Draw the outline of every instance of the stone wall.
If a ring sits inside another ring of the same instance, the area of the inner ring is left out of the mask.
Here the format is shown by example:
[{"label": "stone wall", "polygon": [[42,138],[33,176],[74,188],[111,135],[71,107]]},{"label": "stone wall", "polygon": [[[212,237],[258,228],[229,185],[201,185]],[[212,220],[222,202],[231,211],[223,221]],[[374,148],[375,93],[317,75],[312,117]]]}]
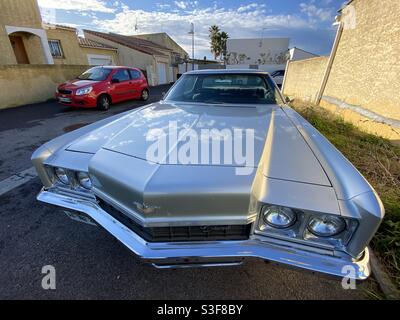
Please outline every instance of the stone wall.
[{"label": "stone wall", "polygon": [[48,100],[54,97],[56,87],[60,84],[68,80],[75,78],[88,68],[88,66],[80,65],[4,65],[0,67],[0,86],[1,90],[0,99],[0,109],[41,102]]},{"label": "stone wall", "polygon": [[296,61],[292,61],[287,65],[285,84],[283,90],[284,95],[305,101],[314,101],[321,85],[328,61],[329,57],[318,57],[305,60]]},{"label": "stone wall", "polygon": [[320,64],[314,59],[289,63],[286,82],[283,90],[284,94],[300,100],[315,101],[314,97],[320,92],[322,97],[319,105],[341,115],[344,119],[353,123],[364,130],[396,141],[400,141],[400,61],[399,57],[400,47],[400,0],[352,0],[342,12],[341,22],[343,29],[331,69],[328,76],[326,87],[321,87],[326,58],[321,58]]},{"label": "stone wall", "polygon": [[[395,139],[400,139],[400,60],[399,56],[400,48],[400,0],[354,0],[349,7],[347,15],[353,15],[353,25],[344,24],[344,28],[335,57],[325,90],[323,91],[321,105],[343,114],[345,118],[363,127],[368,131]],[[387,124],[385,129],[379,123]]]}]

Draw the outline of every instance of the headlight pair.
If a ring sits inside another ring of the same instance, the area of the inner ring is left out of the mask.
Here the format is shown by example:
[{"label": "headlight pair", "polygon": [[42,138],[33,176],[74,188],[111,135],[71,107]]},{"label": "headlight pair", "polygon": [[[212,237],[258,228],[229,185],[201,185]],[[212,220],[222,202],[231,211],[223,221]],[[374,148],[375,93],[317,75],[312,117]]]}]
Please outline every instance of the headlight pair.
[{"label": "headlight pair", "polygon": [[260,218],[259,218],[255,232],[267,236],[278,237],[282,239],[290,239],[301,242],[306,241],[316,245],[327,246],[341,250],[345,250],[346,246],[354,233],[358,225],[357,219],[322,213],[312,212],[274,205],[265,205],[262,209]]},{"label": "headlight pair", "polygon": [[78,96],[85,95],[89,94],[91,91],[92,93],[93,87],[87,87],[85,88],[79,89],[76,91],[76,95]]},{"label": "headlight pair", "polygon": [[[57,167],[55,168],[54,169],[54,173],[58,181],[65,185],[73,185],[73,180],[72,182],[70,171],[67,170],[63,168]],[[88,173],[84,172],[72,172],[72,176],[75,176],[76,181],[79,185],[85,189],[90,190],[91,190],[92,186],[92,183]]]},{"label": "headlight pair", "polygon": [[[332,237],[337,235],[344,231],[346,227],[346,223],[341,217],[330,215],[323,215],[319,216],[313,216],[309,219],[307,227],[308,231],[314,235],[320,237]],[[262,217],[265,223],[274,228],[280,229],[284,229],[289,228],[294,225],[297,220],[297,216],[295,212],[291,209],[286,207],[274,206],[269,206],[263,209]]]}]

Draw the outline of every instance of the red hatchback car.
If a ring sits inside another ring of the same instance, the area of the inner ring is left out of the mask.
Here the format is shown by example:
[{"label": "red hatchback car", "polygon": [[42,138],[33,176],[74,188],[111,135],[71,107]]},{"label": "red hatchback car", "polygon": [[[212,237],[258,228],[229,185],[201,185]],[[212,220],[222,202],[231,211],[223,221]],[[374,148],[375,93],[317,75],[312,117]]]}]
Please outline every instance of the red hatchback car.
[{"label": "red hatchback car", "polygon": [[102,110],[108,110],[111,104],[133,99],[140,99],[146,102],[149,98],[149,89],[147,81],[144,75],[139,69],[124,67],[105,66],[103,67],[94,67],[86,71],[76,79],[60,85],[57,89],[56,94],[56,98],[59,103],[73,107],[92,108],[96,107]]}]

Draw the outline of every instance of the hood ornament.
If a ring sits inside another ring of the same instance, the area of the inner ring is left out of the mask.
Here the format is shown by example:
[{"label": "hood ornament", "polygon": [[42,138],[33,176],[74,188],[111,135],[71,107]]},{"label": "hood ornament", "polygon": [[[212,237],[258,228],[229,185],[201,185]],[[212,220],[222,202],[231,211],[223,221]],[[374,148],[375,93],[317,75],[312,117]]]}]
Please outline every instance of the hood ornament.
[{"label": "hood ornament", "polygon": [[133,205],[134,203],[135,208],[138,213],[147,214],[152,214],[156,213],[157,210],[161,208],[157,206],[149,206],[144,203],[143,204],[138,202],[134,202]]}]

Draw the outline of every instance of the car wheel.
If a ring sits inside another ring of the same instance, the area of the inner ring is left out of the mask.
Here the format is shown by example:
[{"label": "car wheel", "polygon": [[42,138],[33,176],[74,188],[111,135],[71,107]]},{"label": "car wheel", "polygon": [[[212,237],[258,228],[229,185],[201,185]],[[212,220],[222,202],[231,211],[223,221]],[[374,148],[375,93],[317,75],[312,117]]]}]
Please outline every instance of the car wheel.
[{"label": "car wheel", "polygon": [[141,98],[142,101],[146,101],[148,100],[150,95],[148,90],[146,89],[142,91]]},{"label": "car wheel", "polygon": [[97,104],[98,108],[99,109],[103,111],[107,111],[110,107],[111,103],[111,101],[109,97],[105,95],[99,96]]}]

